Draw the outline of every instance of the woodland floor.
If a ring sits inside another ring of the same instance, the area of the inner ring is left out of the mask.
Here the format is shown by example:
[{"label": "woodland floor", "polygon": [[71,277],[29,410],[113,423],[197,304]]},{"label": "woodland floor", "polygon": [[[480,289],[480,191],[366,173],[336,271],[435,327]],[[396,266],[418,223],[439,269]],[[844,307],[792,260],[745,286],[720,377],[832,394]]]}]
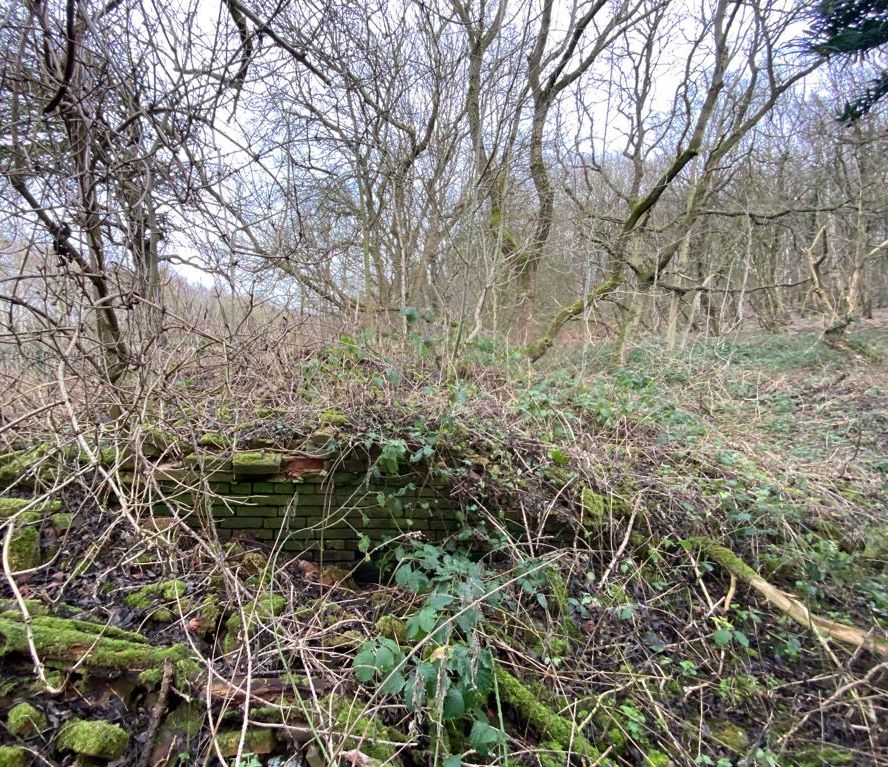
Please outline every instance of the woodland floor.
[{"label": "woodland floor", "polygon": [[[570,764],[751,766],[888,765],[888,657],[832,640],[790,619],[693,543],[702,537],[725,545],[758,573],[823,617],[885,636],[888,620],[888,364],[848,360],[822,343],[816,330],[801,326],[780,334],[746,333],[729,340],[699,339],[686,351],[668,353],[656,338],[639,343],[623,370],[609,367],[608,344],[573,349],[538,372],[482,343],[456,380],[438,374],[427,360],[351,350],[330,355],[302,386],[309,409],[340,408],[362,429],[342,439],[404,441],[407,452],[426,445],[436,452],[471,520],[454,540],[440,546],[409,538],[378,549],[371,568],[352,574],[300,561],[246,539],[224,546],[183,529],[157,530],[148,518],[132,529],[89,474],[57,496],[75,517],[67,533],[42,523],[44,554],[58,552],[44,568],[16,582],[32,616],[46,613],[140,633],[151,648],[184,644],[196,664],[154,665],[146,675],[96,659],[99,641],[69,657],[40,646],[55,693],[35,682],[33,656],[1,633],[22,616],[7,582],[0,587],[0,719],[14,705],[27,700],[48,717],[45,726],[23,738],[0,728],[0,744],[22,746],[33,764],[71,764],[76,757],[57,748],[59,729],[71,718],[119,723],[131,736],[125,756],[109,760],[141,767],[238,760],[247,765],[565,765]],[[572,533],[568,542],[505,534],[496,527],[496,504],[517,504],[528,513],[555,512]],[[888,313],[855,329],[852,339],[888,356]],[[367,364],[344,364],[353,354]]]}]

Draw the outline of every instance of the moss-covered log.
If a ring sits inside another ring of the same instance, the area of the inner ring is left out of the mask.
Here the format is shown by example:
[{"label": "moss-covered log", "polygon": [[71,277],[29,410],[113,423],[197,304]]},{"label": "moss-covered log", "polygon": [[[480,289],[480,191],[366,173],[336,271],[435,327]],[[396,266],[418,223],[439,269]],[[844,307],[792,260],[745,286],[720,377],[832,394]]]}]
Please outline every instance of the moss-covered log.
[{"label": "moss-covered log", "polygon": [[769,603],[776,607],[797,623],[841,643],[857,648],[861,647],[888,659],[888,641],[878,636],[877,629],[867,630],[830,620],[814,614],[801,602],[766,581],[729,549],[708,538],[696,537],[689,541],[705,552],[710,559],[736,578],[746,583],[761,594]]},{"label": "moss-covered log", "polygon": [[514,676],[497,664],[495,672],[498,693],[501,701],[514,710],[534,732],[546,740],[548,744],[567,754],[572,754],[599,765],[608,765],[612,764],[580,731],[575,723],[558,714],[547,706],[527,687]]},{"label": "moss-covered log", "polygon": [[[179,674],[189,678],[196,677],[200,670],[189,648],[180,644],[167,647],[157,647],[151,644],[141,635],[101,624],[57,617],[36,615],[31,618],[30,625],[36,649],[42,662],[76,663],[85,668],[138,672],[162,666],[166,659],[173,661]],[[0,615],[0,658],[14,653],[30,655],[26,624],[10,610]]]}]

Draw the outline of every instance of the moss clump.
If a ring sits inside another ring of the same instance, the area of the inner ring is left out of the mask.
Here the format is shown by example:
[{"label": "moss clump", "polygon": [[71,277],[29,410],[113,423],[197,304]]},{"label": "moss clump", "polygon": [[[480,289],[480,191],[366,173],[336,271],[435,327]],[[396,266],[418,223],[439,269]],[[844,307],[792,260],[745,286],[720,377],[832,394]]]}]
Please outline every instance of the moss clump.
[{"label": "moss clump", "polygon": [[[565,753],[572,752],[593,762],[601,759],[601,754],[578,729],[573,722],[561,716],[550,709],[527,687],[511,674],[498,666],[494,670],[499,695],[502,701],[515,710],[530,727]],[[608,761],[601,761],[600,764],[612,764]]]},{"label": "moss clump", "polygon": [[62,507],[61,501],[53,500],[47,500],[35,501],[32,499],[8,498],[0,499],[0,518],[9,518],[27,508],[29,512],[35,513],[39,515],[43,515],[59,511]]},{"label": "moss clump", "polygon": [[376,622],[375,626],[380,635],[401,642],[406,641],[406,626],[404,621],[391,615],[382,615]]},{"label": "moss clump", "polygon": [[39,710],[27,702],[22,702],[10,709],[7,718],[7,729],[14,736],[26,739],[36,735],[47,727],[48,723],[46,716]]},{"label": "moss clump", "polygon": [[321,425],[336,426],[345,426],[350,423],[348,418],[339,408],[328,408],[321,413],[319,417],[319,422]]},{"label": "moss clump", "polygon": [[604,496],[590,488],[583,488],[581,492],[581,503],[584,514],[583,521],[584,526],[593,530],[597,530],[604,526],[606,519],[606,505]]},{"label": "moss clump", "polygon": [[[274,730],[252,727],[247,729],[244,740],[243,751],[261,755],[273,753],[279,745]],[[238,752],[241,738],[241,729],[219,732],[216,737],[216,742],[222,755],[226,757],[236,756]]]},{"label": "moss clump", "polygon": [[216,595],[210,595],[202,602],[194,619],[197,630],[203,633],[207,633],[215,629],[222,614],[222,611],[219,599]]},{"label": "moss clump", "polygon": [[156,457],[162,454],[177,450],[182,446],[182,441],[175,435],[156,427],[147,429],[143,433],[142,451],[144,455],[151,457]]},{"label": "moss clump", "polygon": [[740,579],[748,582],[752,579],[759,579],[760,577],[754,570],[729,549],[708,538],[702,537],[687,538],[687,543],[699,547],[711,559],[727,571]]},{"label": "moss clump", "polygon": [[151,619],[164,623],[168,623],[174,620],[175,615],[171,608],[163,605],[156,606],[157,600],[162,600],[167,603],[181,603],[182,609],[187,609],[188,601],[183,598],[188,587],[182,580],[169,580],[151,584],[147,584],[125,598],[125,602],[128,606],[138,610],[147,610],[154,608],[150,615]]},{"label": "moss clump", "polygon": [[26,767],[29,761],[29,756],[28,752],[25,748],[16,746],[0,746],[0,767]]},{"label": "moss clump", "polygon": [[9,545],[9,565],[13,572],[30,570],[39,567],[41,563],[41,539],[39,529],[35,526],[41,516],[33,512],[24,512],[19,515]]},{"label": "moss clump", "polygon": [[[43,443],[35,448],[28,450],[14,451],[0,456],[0,487],[5,487],[14,483],[22,483],[36,466],[46,455],[50,449],[49,444]],[[30,486],[31,482],[25,483]]]},{"label": "moss clump", "polygon": [[855,757],[854,752],[840,749],[825,744],[818,746],[814,746],[802,749],[792,754],[790,764],[794,767],[839,767],[843,765],[855,765]]},{"label": "moss clump", "polygon": [[745,730],[732,722],[721,722],[714,725],[710,726],[710,731],[713,738],[720,744],[734,752],[741,754],[746,753],[750,745],[750,740],[749,736]]},{"label": "moss clump", "polygon": [[91,721],[81,720],[76,720],[65,724],[59,733],[57,744],[58,750],[69,751],[85,756],[95,757],[108,760],[115,760],[121,758],[126,753],[129,743],[129,734],[119,726],[100,720]]},{"label": "moss clump", "polygon": [[226,622],[227,631],[222,643],[223,649],[226,653],[231,652],[238,647],[241,639],[240,635],[243,628],[243,614],[251,619],[251,623],[269,619],[281,614],[287,606],[287,601],[285,597],[278,594],[268,593],[258,597],[255,602],[244,605],[243,613],[239,612],[233,613]]},{"label": "moss clump", "polygon": [[56,534],[61,535],[67,532],[73,524],[74,518],[74,514],[66,512],[59,512],[51,515],[50,519],[52,527]]},{"label": "moss clump", "polygon": [[396,753],[396,744],[406,742],[405,738],[398,732],[383,725],[376,716],[368,712],[365,706],[358,701],[348,700],[331,695],[321,701],[322,709],[331,711],[333,719],[332,725],[336,734],[349,735],[347,748],[357,748],[370,757],[389,764],[393,763]]},{"label": "moss clump", "polygon": [[232,455],[231,462],[235,474],[248,475],[257,475],[276,474],[280,469],[282,458],[281,454],[257,450],[236,452]]},{"label": "moss clump", "polygon": [[223,449],[231,446],[232,442],[230,438],[218,433],[209,432],[200,436],[197,443],[199,446],[214,449]]},{"label": "moss clump", "polygon": [[[138,671],[162,666],[166,659],[174,661],[178,673],[186,677],[196,668],[189,648],[180,644],[167,647],[157,647],[150,644],[141,635],[101,624],[49,616],[33,616],[31,624],[35,644],[43,660],[78,662],[85,668],[96,668]],[[12,653],[29,654],[26,630],[20,616],[12,617],[0,617],[0,658]]]}]

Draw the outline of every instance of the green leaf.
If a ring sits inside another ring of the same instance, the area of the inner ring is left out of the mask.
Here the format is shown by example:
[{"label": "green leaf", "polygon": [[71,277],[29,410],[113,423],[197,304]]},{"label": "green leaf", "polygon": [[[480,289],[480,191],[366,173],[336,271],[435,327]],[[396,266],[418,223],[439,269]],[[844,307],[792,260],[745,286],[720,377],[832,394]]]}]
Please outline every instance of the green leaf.
[{"label": "green leaf", "polygon": [[426,601],[426,606],[432,609],[437,610],[443,609],[453,602],[453,598],[451,595],[440,593],[434,593],[429,596]]},{"label": "green leaf", "polygon": [[383,694],[396,695],[404,689],[407,683],[405,677],[399,672],[394,672],[389,675],[380,689]]},{"label": "green leaf", "polygon": [[361,650],[356,655],[353,662],[354,672],[357,679],[363,683],[367,683],[372,680],[377,670],[375,650],[375,643],[369,642],[362,646]]},{"label": "green leaf", "polygon": [[453,687],[448,689],[445,697],[443,707],[443,715],[445,720],[450,721],[456,720],[462,717],[465,711],[465,705],[462,693],[457,689]]},{"label": "green leaf", "polygon": [[735,630],[733,633],[733,637],[735,641],[743,647],[748,648],[750,644],[748,637],[742,632]]},{"label": "green leaf", "polygon": [[406,625],[406,634],[409,639],[413,639],[420,638],[429,634],[434,630],[437,624],[437,614],[435,610],[429,607],[424,607],[408,619]]},{"label": "green leaf", "polygon": [[453,755],[446,758],[443,763],[443,767],[461,767],[462,763],[460,755]]},{"label": "green leaf", "polygon": [[504,734],[501,731],[482,721],[476,720],[473,725],[469,737],[469,741],[472,747],[480,756],[485,757],[489,754],[491,748],[500,742]]},{"label": "green leaf", "polygon": [[726,628],[722,628],[713,633],[712,637],[714,642],[718,646],[725,646],[732,640],[732,633],[730,629]]}]

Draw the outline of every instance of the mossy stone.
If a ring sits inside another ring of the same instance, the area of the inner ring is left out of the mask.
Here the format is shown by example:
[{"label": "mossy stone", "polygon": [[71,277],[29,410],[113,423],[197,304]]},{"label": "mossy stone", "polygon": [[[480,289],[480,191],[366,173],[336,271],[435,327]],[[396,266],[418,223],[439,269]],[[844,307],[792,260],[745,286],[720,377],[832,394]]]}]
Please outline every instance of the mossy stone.
[{"label": "mossy stone", "polygon": [[[273,753],[278,745],[277,738],[273,730],[262,728],[251,727],[247,729],[244,739],[243,751],[261,755]],[[232,757],[237,755],[241,738],[241,729],[219,732],[215,739],[220,752],[224,757]]]},{"label": "mossy stone", "polygon": [[26,767],[30,760],[28,751],[25,748],[17,746],[0,746],[0,767]]},{"label": "mossy stone", "polygon": [[841,750],[835,747],[824,744],[805,748],[792,753],[790,764],[794,767],[840,767],[844,765],[852,765],[856,763],[854,752],[849,750]]},{"label": "mossy stone", "polygon": [[7,729],[12,735],[25,739],[32,737],[46,728],[48,724],[46,716],[39,710],[27,702],[22,702],[10,709],[7,718]]},{"label": "mossy stone", "polygon": [[581,492],[581,503],[584,514],[583,523],[585,527],[595,530],[600,529],[606,523],[606,503],[603,495],[589,488],[583,488]]},{"label": "mossy stone", "polygon": [[126,596],[124,601],[128,606],[138,610],[148,610],[154,608],[150,615],[151,619],[163,623],[171,622],[175,617],[173,610],[166,606],[154,606],[159,599],[167,603],[181,602],[183,611],[188,608],[188,600],[183,599],[188,586],[182,580],[168,580],[143,586],[135,592]]},{"label": "mossy stone", "polygon": [[35,502],[34,499],[20,498],[4,498],[0,500],[0,518],[8,518],[18,513],[27,508],[29,512],[43,515],[59,511],[62,507],[61,501],[55,500],[43,500]]},{"label": "mossy stone", "polygon": [[333,711],[333,729],[338,734],[348,734],[348,748],[357,748],[369,757],[390,764],[395,763],[396,749],[391,743],[405,742],[405,738],[396,730],[387,727],[360,702],[331,695],[321,700],[321,709]]},{"label": "mossy stone", "polygon": [[44,443],[32,449],[28,450],[14,451],[0,456],[0,488],[16,483],[21,484],[23,479],[37,463],[43,459],[50,449],[49,443]]},{"label": "mossy stone", "polygon": [[231,446],[232,442],[230,438],[218,433],[205,433],[198,438],[198,445],[202,447],[207,447],[213,449],[223,449]]},{"label": "mossy stone", "polygon": [[406,626],[404,621],[391,615],[382,615],[376,622],[375,626],[380,635],[401,642],[406,641]]},{"label": "mossy stone", "polygon": [[235,452],[231,459],[233,470],[236,475],[264,475],[277,474],[280,469],[282,458],[281,454],[260,450]]},{"label": "mossy stone", "polygon": [[59,535],[66,533],[72,526],[74,518],[74,514],[67,512],[59,512],[51,515],[50,519],[53,530]]},{"label": "mossy stone", "polygon": [[736,753],[745,753],[748,749],[750,745],[750,740],[749,736],[745,730],[732,722],[720,722],[710,726],[710,731],[713,738],[722,745]]},{"label": "mossy stone", "polygon": [[319,423],[323,425],[336,426],[344,426],[349,424],[349,419],[339,408],[329,408],[324,410],[319,417]]},{"label": "mossy stone", "polygon": [[[200,668],[193,659],[190,648],[180,644],[167,647],[155,647],[139,634],[97,623],[57,617],[34,615],[31,621],[33,641],[44,660],[77,661],[85,668],[99,668],[138,671],[160,666],[169,658],[176,666],[177,676],[187,676]],[[28,634],[20,616],[8,616],[4,614],[0,619],[0,634],[3,638],[0,648],[0,657],[12,653],[29,653]]]},{"label": "mossy stone", "polygon": [[603,765],[613,763],[603,759],[602,755],[579,730],[574,723],[546,706],[533,691],[523,684],[514,676],[500,667],[495,666],[495,676],[499,697],[517,712],[526,723],[540,735],[559,746],[566,753],[572,751],[579,756]]},{"label": "mossy stone", "polygon": [[110,760],[115,760],[123,757],[127,750],[129,743],[129,734],[121,727],[102,720],[75,720],[64,725],[58,734],[57,745],[58,749],[64,751],[71,751],[80,755]]},{"label": "mossy stone", "polygon": [[41,542],[40,533],[33,523],[37,520],[25,518],[30,516],[32,512],[25,512],[19,516],[20,523],[16,525],[10,540],[8,553],[10,567],[13,572],[29,570],[39,567],[41,563]]}]

